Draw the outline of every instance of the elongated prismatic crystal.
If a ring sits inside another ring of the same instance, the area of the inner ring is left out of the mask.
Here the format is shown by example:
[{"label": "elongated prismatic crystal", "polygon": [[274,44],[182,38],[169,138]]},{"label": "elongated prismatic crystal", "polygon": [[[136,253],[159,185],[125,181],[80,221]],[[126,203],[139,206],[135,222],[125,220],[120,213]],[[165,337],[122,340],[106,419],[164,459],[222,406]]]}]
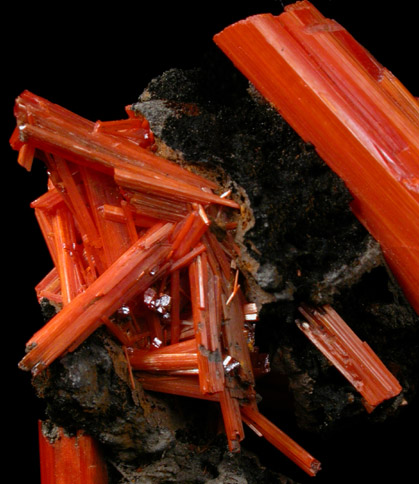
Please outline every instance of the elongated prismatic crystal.
[{"label": "elongated prismatic crystal", "polygon": [[397,380],[390,372],[366,342],[360,340],[357,336],[333,308],[328,305],[321,308],[311,308],[304,305],[299,309],[306,321],[297,321],[298,326],[314,344],[350,382],[364,398],[366,403],[366,408],[370,411],[385,400],[395,397],[401,392],[402,388]]},{"label": "elongated prismatic crystal", "polygon": [[338,23],[324,17],[309,1],[299,1],[286,7],[281,15],[262,14],[253,16],[231,25],[215,36],[214,40],[238,68],[306,142],[312,143],[323,160],[343,179],[355,199],[351,205],[353,212],[381,245],[385,257],[411,304],[419,313],[419,225],[415,223],[419,215],[419,105],[415,97]]}]

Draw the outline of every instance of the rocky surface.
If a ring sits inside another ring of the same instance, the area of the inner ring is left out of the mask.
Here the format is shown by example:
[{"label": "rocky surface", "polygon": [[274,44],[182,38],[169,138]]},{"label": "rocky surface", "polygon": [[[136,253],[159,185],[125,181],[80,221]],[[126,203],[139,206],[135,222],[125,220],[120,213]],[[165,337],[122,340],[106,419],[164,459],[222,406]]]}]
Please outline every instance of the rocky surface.
[{"label": "rocky surface", "polygon": [[257,344],[271,355],[272,370],[288,378],[299,427],[313,431],[343,425],[354,417],[365,413],[360,397],[314,347],[295,329],[295,320],[300,317],[298,307],[301,302],[317,305],[328,303],[333,305],[355,332],[372,347],[401,381],[404,391],[398,398],[383,405],[370,416],[371,420],[384,419],[416,395],[414,374],[418,367],[417,335],[418,317],[407,302],[386,265],[379,246],[359,223],[350,210],[351,196],[344,184],[319,158],[312,146],[305,144],[272,107],[268,105],[252,87],[221,59],[216,58],[211,69],[171,70],[152,80],[135,107],[151,119],[159,119],[156,128],[160,137],[176,154],[181,161],[218,178],[231,187],[247,208],[237,237],[242,249],[242,256],[238,263],[244,275],[249,299],[260,303],[261,315],[257,328]]},{"label": "rocky surface", "polygon": [[180,426],[180,417],[174,409],[169,409],[167,403],[157,397],[152,398],[144,393],[139,385],[133,389],[130,384],[128,367],[123,350],[105,331],[100,330],[90,337],[75,351],[66,355],[50,367],[48,371],[41,374],[33,381],[38,394],[46,403],[46,413],[53,422],[71,432],[79,429],[87,431],[108,447],[110,456],[118,460],[129,462],[136,459],[139,454],[150,455],[160,454],[174,442],[176,429]]},{"label": "rocky surface", "polygon": [[193,484],[255,484],[259,482],[292,484],[291,480],[262,466],[255,455],[245,450],[236,456],[227,450],[227,442],[222,430],[222,421],[218,405],[212,402],[198,401],[179,397],[161,396],[151,392],[145,393],[139,385],[131,387],[128,368],[122,348],[103,330],[98,330],[75,351],[54,362],[47,372],[42,373],[33,380],[38,396],[44,400],[48,417],[43,426],[44,435],[53,440],[57,437],[56,426],[62,427],[70,435],[81,429],[93,436],[102,444],[107,459],[111,484],[153,484],[170,483]]}]

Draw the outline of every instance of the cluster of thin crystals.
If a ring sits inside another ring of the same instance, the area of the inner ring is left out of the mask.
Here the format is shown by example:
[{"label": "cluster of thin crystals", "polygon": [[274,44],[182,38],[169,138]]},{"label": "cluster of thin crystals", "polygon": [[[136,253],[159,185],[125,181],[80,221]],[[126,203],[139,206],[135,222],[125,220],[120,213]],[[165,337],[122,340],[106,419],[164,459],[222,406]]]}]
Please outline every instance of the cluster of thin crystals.
[{"label": "cluster of thin crystals", "polygon": [[46,298],[60,307],[59,312],[29,340],[25,357],[20,361],[20,367],[36,375],[68,351],[72,351],[100,326],[104,324],[124,348],[133,386],[137,378],[145,389],[219,402],[230,450],[237,451],[244,436],[243,421],[259,434],[264,436],[309,474],[314,475],[320,467],[319,462],[294,442],[258,412],[255,391],[255,374],[265,370],[252,337],[257,308],[246,300],[240,287],[239,274],[234,261],[238,249],[234,241],[235,224],[230,216],[240,208],[228,192],[218,195],[219,187],[214,183],[156,155],[153,137],[146,120],[135,116],[127,107],[128,120],[93,123],[25,90],[16,101],[15,111],[17,127],[11,138],[11,145],[19,151],[18,162],[29,170],[34,156],[44,161],[49,171],[48,191],[32,204],[51,256],[54,267],[36,287],[38,299]]},{"label": "cluster of thin crystals", "polygon": [[314,309],[303,304],[300,308],[301,314],[305,317],[305,321],[297,321],[298,326],[321,352],[326,356],[364,398],[364,405],[370,413],[381,403],[400,394],[402,388],[398,381],[387,368],[366,342],[362,341],[358,337],[330,305]]}]

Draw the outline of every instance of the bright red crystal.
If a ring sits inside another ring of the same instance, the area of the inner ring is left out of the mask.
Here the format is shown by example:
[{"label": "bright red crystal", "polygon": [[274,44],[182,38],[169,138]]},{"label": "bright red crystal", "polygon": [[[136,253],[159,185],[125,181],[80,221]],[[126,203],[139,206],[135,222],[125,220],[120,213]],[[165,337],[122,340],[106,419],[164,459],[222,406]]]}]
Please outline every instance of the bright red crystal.
[{"label": "bright red crystal", "polygon": [[256,410],[248,406],[242,406],[241,411],[244,422],[259,435],[264,437],[300,467],[308,474],[314,477],[320,469],[321,465],[320,462],[309,454],[295,442]]},{"label": "bright red crystal", "polygon": [[103,456],[97,443],[93,438],[80,431],[74,436],[67,436],[62,428],[57,429],[57,433],[51,439],[44,434],[42,427],[42,422],[39,422],[39,437],[41,484],[107,484],[108,480],[107,466]]},{"label": "bright red crystal", "polygon": [[339,370],[365,399],[367,411],[371,411],[383,401],[394,397],[400,393],[402,389],[399,383],[365,341],[361,341],[334,309],[327,305],[321,308],[310,308],[304,305],[299,309],[306,320],[297,322],[298,326],[315,345]]},{"label": "bright red crystal", "polygon": [[391,73],[381,65],[339,24],[326,18],[309,1],[300,1],[285,7],[285,12],[278,16],[268,14],[256,15],[231,25],[215,36],[214,40],[240,70],[301,136],[304,140],[313,144],[321,157],[346,183],[354,198],[351,207],[355,214],[381,245],[384,255],[413,307],[419,312],[419,253],[418,248],[419,228],[415,221],[419,214],[419,103]]}]

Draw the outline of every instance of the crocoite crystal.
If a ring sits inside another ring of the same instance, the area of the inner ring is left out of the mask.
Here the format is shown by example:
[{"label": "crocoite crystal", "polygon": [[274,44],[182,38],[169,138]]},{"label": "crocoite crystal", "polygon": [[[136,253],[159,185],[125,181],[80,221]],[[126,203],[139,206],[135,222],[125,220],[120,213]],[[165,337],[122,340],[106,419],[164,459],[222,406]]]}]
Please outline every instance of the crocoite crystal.
[{"label": "crocoite crystal", "polygon": [[238,68],[301,136],[304,140],[313,144],[321,157],[346,183],[354,198],[351,206],[354,213],[381,245],[387,261],[413,307],[419,313],[419,253],[418,249],[419,231],[417,220],[419,212],[419,103],[391,73],[381,65],[338,23],[324,17],[309,1],[300,1],[285,8],[285,12],[278,16],[267,14],[256,15],[231,25],[215,36],[214,40]]},{"label": "crocoite crystal", "polygon": [[298,326],[314,344],[334,365],[350,382],[355,388],[363,396],[367,410],[371,411],[382,402],[399,394],[402,388],[397,380],[385,366],[366,342],[361,341],[334,309],[328,305],[321,308],[311,308],[304,305],[299,309],[306,321],[297,321]]},{"label": "crocoite crystal", "polygon": [[39,449],[41,466],[40,467],[41,480],[42,484],[108,484],[108,474],[105,460],[97,443],[93,438],[80,431],[74,436],[67,435],[62,428],[55,428],[51,435],[45,435],[42,428],[43,424],[39,421]]}]

